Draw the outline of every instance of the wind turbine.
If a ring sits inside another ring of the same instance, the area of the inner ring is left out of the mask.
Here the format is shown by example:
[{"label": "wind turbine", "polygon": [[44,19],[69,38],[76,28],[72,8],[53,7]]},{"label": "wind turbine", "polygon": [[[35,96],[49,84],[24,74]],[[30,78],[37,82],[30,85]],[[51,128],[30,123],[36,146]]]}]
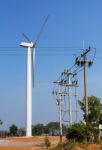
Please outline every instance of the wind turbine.
[{"label": "wind turbine", "polygon": [[[25,48],[27,48],[27,64],[26,68],[27,66],[26,75],[26,136],[32,136],[32,87],[35,88],[34,87],[34,71],[35,67],[34,69],[35,61],[35,48],[38,41],[43,30],[46,23],[48,19],[48,16],[47,16],[41,28],[35,41],[36,42],[32,42],[24,33],[23,35],[28,42],[23,42],[19,45]],[[32,82],[33,82],[33,86],[32,86]]]}]

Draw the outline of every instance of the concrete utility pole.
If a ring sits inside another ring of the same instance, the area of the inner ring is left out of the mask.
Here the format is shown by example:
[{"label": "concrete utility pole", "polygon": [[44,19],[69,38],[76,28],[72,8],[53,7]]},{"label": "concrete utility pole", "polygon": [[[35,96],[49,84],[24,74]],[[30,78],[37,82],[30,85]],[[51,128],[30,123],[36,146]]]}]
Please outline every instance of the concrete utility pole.
[{"label": "concrete utility pole", "polygon": [[59,108],[59,119],[60,133],[60,142],[62,142],[62,133],[63,135],[62,130],[62,103],[61,94],[58,94],[61,93],[60,88],[60,84],[58,88],[58,93],[56,93],[58,95],[57,104]]},{"label": "concrete utility pole", "polygon": [[71,101],[71,86],[70,88],[71,83],[71,79],[70,79],[72,74],[70,72],[68,75],[68,85],[69,83],[68,90],[68,97],[69,109],[69,125],[72,125],[72,114]]},{"label": "concrete utility pole", "polygon": [[82,67],[83,65],[84,71],[84,95],[85,109],[85,120],[87,124],[88,118],[88,101],[87,96],[88,98],[87,89],[87,84],[86,73],[86,69],[87,63],[89,67],[92,65],[93,61],[87,60],[87,53],[91,51],[89,50],[92,48],[88,47],[90,48],[85,50],[84,50],[82,55],[81,53],[81,57],[77,57],[76,59],[76,63],[77,65]]},{"label": "concrete utility pole", "polygon": [[87,95],[88,97],[87,90],[87,85],[86,72],[86,62],[87,64],[86,60],[87,58],[85,53],[84,58],[84,93],[85,107],[85,111],[86,123],[88,119],[88,102]]},{"label": "concrete utility pole", "polygon": [[62,142],[62,100],[60,96],[59,101],[59,115],[60,127],[60,142]]},{"label": "concrete utility pole", "polygon": [[[57,103],[59,107],[59,117],[60,129],[60,142],[62,142],[62,101],[60,93],[58,96],[58,101],[57,102],[59,103]],[[61,91],[60,90],[60,86],[59,84],[58,90],[59,94]]]}]

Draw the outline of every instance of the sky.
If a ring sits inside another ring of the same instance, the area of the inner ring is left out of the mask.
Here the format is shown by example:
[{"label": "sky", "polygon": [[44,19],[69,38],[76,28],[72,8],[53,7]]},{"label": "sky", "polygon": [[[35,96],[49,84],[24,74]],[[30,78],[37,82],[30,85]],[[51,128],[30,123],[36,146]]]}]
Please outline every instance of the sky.
[{"label": "sky", "polygon": [[[8,129],[10,125],[15,124],[19,127],[25,127],[26,97],[26,49],[19,47],[20,43],[26,41],[22,34],[24,33],[33,41],[35,40],[44,21],[44,20],[48,14],[49,18],[38,42],[36,48],[35,78],[35,86],[33,90],[33,102],[32,106],[33,110],[33,124],[42,123],[46,124],[51,121],[58,121],[58,110],[56,105],[56,101],[52,94],[53,88],[54,87],[53,82],[59,77],[61,72],[65,69],[69,68],[74,64],[75,58],[75,54],[77,56],[81,54],[83,46],[83,39],[84,41],[85,48],[92,47],[91,50],[92,54],[91,54],[89,59],[93,59],[94,51],[96,47],[96,57],[94,61],[93,66],[89,69],[87,68],[88,91],[88,95],[95,95],[102,99],[102,89],[101,85],[102,79],[102,71],[101,69],[102,59],[102,1],[100,0],[63,0],[21,0],[0,0],[0,118],[4,123],[2,127]],[[84,93],[83,92],[83,72],[78,74],[78,80],[79,84],[78,93],[79,97],[82,98]]]}]

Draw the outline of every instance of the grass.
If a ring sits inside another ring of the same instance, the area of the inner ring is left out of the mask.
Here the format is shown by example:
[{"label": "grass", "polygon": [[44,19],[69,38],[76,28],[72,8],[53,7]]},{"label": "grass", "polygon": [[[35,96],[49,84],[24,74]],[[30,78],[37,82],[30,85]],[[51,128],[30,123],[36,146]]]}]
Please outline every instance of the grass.
[{"label": "grass", "polygon": [[61,143],[58,143],[57,146],[56,145],[53,149],[52,147],[51,150],[74,150],[76,146],[76,143],[72,141],[67,141],[67,140]]},{"label": "grass", "polygon": [[102,150],[102,142],[97,144],[97,143],[82,142],[80,143],[73,141],[69,141],[67,140],[62,143],[59,143],[54,147],[49,150]]}]

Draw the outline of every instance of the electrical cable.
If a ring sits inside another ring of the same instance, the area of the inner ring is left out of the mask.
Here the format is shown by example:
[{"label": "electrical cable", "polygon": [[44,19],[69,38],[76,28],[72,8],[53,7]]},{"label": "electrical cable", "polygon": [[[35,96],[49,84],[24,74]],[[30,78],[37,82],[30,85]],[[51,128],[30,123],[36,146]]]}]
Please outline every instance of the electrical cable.
[{"label": "electrical cable", "polygon": [[[79,65],[81,66],[77,66],[76,62],[75,61],[74,65],[73,65],[68,69],[61,73],[61,74],[57,81],[66,81],[67,79],[67,71],[69,74],[69,71],[74,70],[70,73],[75,74],[73,73],[77,74],[82,71],[84,70],[83,66]],[[65,122],[70,122],[64,119],[66,114],[67,111],[68,113],[68,110],[66,110],[66,103],[65,96],[63,101],[64,103],[64,108],[62,109],[63,115],[62,120]],[[77,123],[78,115],[78,109],[77,111],[78,107],[78,103],[76,95],[76,86],[75,88],[75,93],[76,107],[76,121]],[[93,50],[95,50],[94,53],[92,61],[93,60],[94,62],[95,58],[97,58],[96,55],[96,49]],[[78,60],[82,60],[83,56],[84,58],[84,53],[76,58],[78,58]],[[73,77],[72,75],[72,77],[71,80]],[[87,54],[87,51],[86,52]]]}]

